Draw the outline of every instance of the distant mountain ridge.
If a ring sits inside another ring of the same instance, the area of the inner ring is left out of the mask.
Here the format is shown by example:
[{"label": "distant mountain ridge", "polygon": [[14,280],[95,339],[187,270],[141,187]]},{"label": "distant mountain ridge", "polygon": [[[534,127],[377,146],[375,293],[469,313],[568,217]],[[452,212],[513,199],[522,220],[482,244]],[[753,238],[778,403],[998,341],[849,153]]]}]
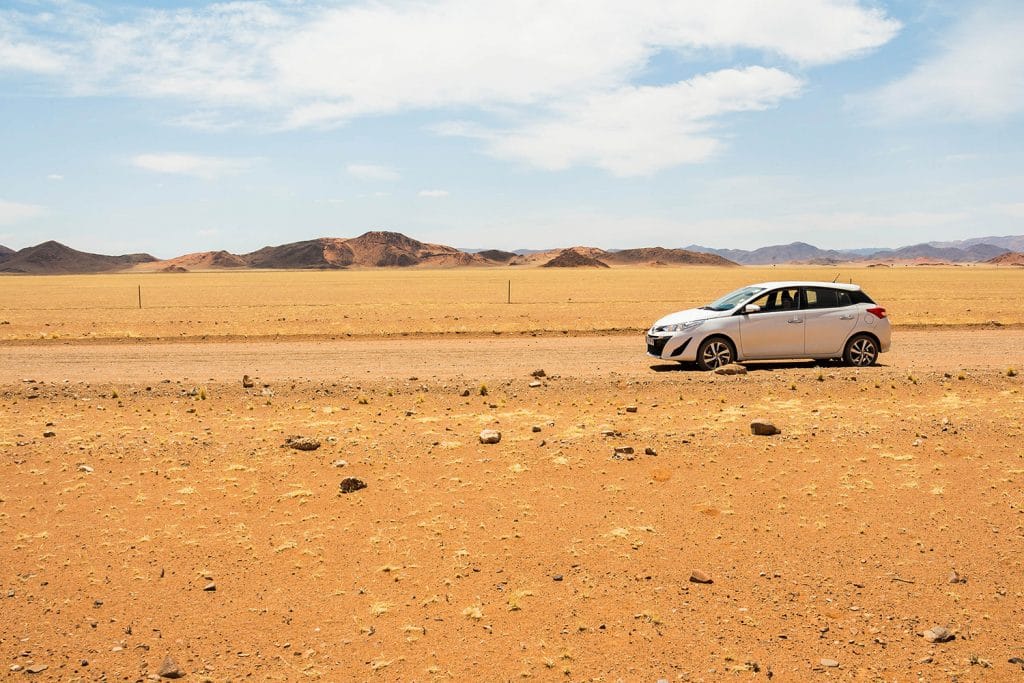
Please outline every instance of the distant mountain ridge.
[{"label": "distant mountain ridge", "polygon": [[224,250],[192,253],[161,261],[146,253],[110,256],[79,251],[52,240],[16,251],[0,245],[0,273],[39,274],[62,274],[125,271],[178,273],[195,270],[250,269],[315,269],[495,266],[528,267],[534,266],[563,267],[727,265],[868,263],[1016,263],[1015,256],[1000,260],[999,256],[1019,252],[1004,245],[1020,244],[1024,252],[1024,235],[914,244],[896,249],[825,250],[804,242],[765,246],[753,250],[712,248],[696,245],[680,248],[652,247],[612,250],[581,246],[560,249],[507,251],[488,249],[471,252],[443,245],[422,242],[397,232],[374,230],[353,238],[324,237],[262,248],[246,254],[234,254]]}]

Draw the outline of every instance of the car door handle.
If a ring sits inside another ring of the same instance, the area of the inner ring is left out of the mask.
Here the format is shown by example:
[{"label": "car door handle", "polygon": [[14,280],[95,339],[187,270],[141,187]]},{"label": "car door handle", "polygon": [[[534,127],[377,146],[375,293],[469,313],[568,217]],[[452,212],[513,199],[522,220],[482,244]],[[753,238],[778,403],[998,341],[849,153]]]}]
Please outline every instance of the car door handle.
[{"label": "car door handle", "polygon": [[803,320],[801,319],[791,319],[787,321],[790,324],[799,324],[803,322]]},{"label": "car door handle", "polygon": [[853,315],[843,315],[838,319],[845,320],[852,320],[856,317]]}]

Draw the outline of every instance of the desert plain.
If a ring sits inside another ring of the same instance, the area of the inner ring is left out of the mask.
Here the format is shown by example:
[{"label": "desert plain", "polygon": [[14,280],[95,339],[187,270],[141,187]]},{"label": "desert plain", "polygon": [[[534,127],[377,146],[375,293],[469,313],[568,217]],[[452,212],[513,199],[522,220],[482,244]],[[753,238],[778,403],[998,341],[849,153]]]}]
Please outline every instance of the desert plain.
[{"label": "desert plain", "polygon": [[[970,267],[830,269],[743,267],[508,272],[496,270],[209,273],[0,278],[0,652],[5,680],[73,681],[228,680],[419,681],[1024,680],[1024,460],[1021,389],[1024,366],[1024,269]],[[827,362],[751,363],[743,376],[707,374],[645,356],[642,331],[664,312],[700,305],[742,283],[789,278],[830,280],[856,281],[890,311],[894,348],[874,368],[851,369]],[[773,422],[782,433],[755,437],[749,426],[755,418]],[[483,430],[501,432],[498,443],[481,443]],[[351,477],[366,487],[341,487]]]}]

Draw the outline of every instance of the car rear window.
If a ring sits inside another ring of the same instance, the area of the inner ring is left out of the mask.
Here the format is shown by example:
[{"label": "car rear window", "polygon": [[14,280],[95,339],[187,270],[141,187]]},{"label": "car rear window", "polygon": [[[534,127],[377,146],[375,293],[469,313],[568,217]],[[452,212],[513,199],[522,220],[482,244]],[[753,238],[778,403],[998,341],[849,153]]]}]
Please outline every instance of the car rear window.
[{"label": "car rear window", "polygon": [[839,290],[828,288],[807,288],[805,291],[806,303],[807,308],[811,309],[826,308],[833,308],[849,306],[852,302],[848,292],[844,290]]}]

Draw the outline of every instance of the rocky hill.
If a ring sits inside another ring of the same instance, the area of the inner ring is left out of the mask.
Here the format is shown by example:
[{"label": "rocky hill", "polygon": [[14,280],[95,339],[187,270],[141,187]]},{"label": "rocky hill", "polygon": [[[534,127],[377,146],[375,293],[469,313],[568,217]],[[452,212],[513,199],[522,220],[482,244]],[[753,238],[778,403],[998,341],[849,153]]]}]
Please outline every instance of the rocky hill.
[{"label": "rocky hill", "polygon": [[0,272],[30,274],[65,274],[106,272],[127,269],[137,264],[155,262],[156,258],[148,254],[132,254],[116,256],[108,256],[78,251],[55,241],[48,241],[41,244],[23,249],[8,255],[0,262]]},{"label": "rocky hill", "polygon": [[14,250],[0,244],[0,261],[4,260],[11,255],[15,253]]},{"label": "rocky hill", "polygon": [[937,247],[927,243],[923,243],[892,250],[879,251],[869,257],[872,260],[925,260],[933,262],[961,263],[986,261],[1008,251],[1004,248],[987,244],[974,244],[963,247]]},{"label": "rocky hill", "polygon": [[578,268],[582,267],[601,268],[610,268],[608,264],[583,251],[578,248],[568,248],[561,251],[558,255],[544,263],[540,267],[551,268]]},{"label": "rocky hill", "polygon": [[752,250],[730,249],[714,249],[697,245],[687,246],[686,250],[715,254],[734,262],[745,265],[767,265],[777,263],[828,263],[854,260],[858,258],[850,253],[833,250],[824,250],[810,244],[802,242],[794,242],[789,244],[765,246]]},{"label": "rocky hill", "polygon": [[998,265],[1024,266],[1024,253],[1018,252],[1007,252],[986,261],[986,263]]},{"label": "rocky hill", "polygon": [[445,267],[479,265],[491,263],[487,258],[474,254],[469,254],[448,246],[424,243],[399,233],[383,231],[372,231],[351,239],[324,238],[264,248],[241,257],[251,268],[338,268],[361,267],[403,267],[426,266]]},{"label": "rocky hill", "polygon": [[703,253],[680,249],[669,249],[661,247],[650,247],[621,250],[607,253],[601,259],[612,265],[703,265],[736,266],[735,262],[716,254]]}]

